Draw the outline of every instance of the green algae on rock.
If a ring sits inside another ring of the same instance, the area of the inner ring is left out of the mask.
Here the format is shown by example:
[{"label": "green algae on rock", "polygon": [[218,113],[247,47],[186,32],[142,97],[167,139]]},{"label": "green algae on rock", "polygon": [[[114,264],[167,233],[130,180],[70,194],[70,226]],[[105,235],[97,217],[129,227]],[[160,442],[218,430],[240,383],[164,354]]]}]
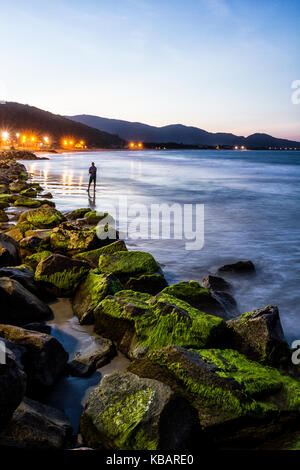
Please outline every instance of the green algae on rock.
[{"label": "green algae on rock", "polygon": [[20,190],[20,195],[23,196],[31,198],[33,198],[37,197],[38,192],[33,188],[28,188],[26,189],[25,189],[21,191]]},{"label": "green algae on rock", "polygon": [[40,261],[36,268],[35,276],[35,280],[43,285],[46,290],[57,297],[72,297],[74,294],[76,289],[87,275],[90,269],[89,265],[85,262],[72,259],[62,255],[54,254]]},{"label": "green algae on rock", "polygon": [[42,203],[41,201],[36,199],[32,199],[28,197],[20,197],[14,201],[14,206],[28,207],[31,208],[36,208],[41,207]]},{"label": "green algae on rock", "polygon": [[101,212],[93,210],[86,213],[85,213],[84,217],[87,223],[93,225],[95,225],[104,220],[106,222],[104,223],[109,223],[111,226],[114,222],[114,219],[106,212]]},{"label": "green algae on rock", "polygon": [[[169,387],[155,380],[142,379],[131,373],[124,373],[116,372],[103,378],[99,386],[94,389],[90,394],[81,418],[80,431],[85,442],[90,446],[97,449],[130,450],[163,450],[170,449],[179,451],[187,447],[193,441],[193,437],[199,431],[194,410],[186,401],[175,395]],[[167,425],[172,426],[172,433],[165,433]]]},{"label": "green algae on rock", "polygon": [[129,357],[134,357],[150,349],[160,348],[169,344],[175,344],[189,348],[195,348],[227,345],[229,329],[222,319],[201,312],[183,301],[165,294],[158,299],[153,298],[149,294],[124,290],[117,293],[114,297],[108,296],[102,301],[94,311],[96,332],[115,341],[121,351]]},{"label": "green algae on rock", "polygon": [[99,262],[99,257],[103,254],[110,254],[119,251],[128,251],[125,242],[122,240],[118,240],[114,242],[99,248],[85,252],[79,253],[75,255],[75,258],[84,260],[90,263],[91,267],[98,268]]},{"label": "green algae on rock", "polygon": [[17,227],[23,227],[28,230],[33,229],[47,229],[55,227],[61,223],[66,219],[61,212],[53,208],[48,205],[44,204],[39,208],[34,210],[30,210],[23,213],[19,218],[18,222]]},{"label": "green algae on rock", "polygon": [[43,251],[35,253],[26,257],[24,261],[26,265],[30,266],[31,268],[35,270],[37,266],[40,262],[41,261],[50,256],[53,254],[51,251],[46,251]]},{"label": "green algae on rock", "polygon": [[91,271],[79,287],[76,292],[72,302],[73,312],[78,317],[80,324],[90,324],[94,322],[94,310],[101,301],[108,295],[113,295],[124,288],[123,287],[119,280],[112,274],[107,275],[99,273],[100,272],[96,269]]},{"label": "green algae on rock", "polygon": [[66,215],[67,219],[74,220],[84,217],[86,213],[90,212],[90,208],[79,208],[67,213]]},{"label": "green algae on rock", "polygon": [[167,282],[165,278],[162,274],[144,274],[138,277],[130,277],[126,283],[125,288],[130,290],[148,293],[152,295],[155,295],[168,286]]},{"label": "green algae on rock", "polygon": [[51,234],[50,239],[51,248],[54,252],[63,253],[71,255],[84,251],[92,250],[98,247],[101,243],[96,234],[95,230],[85,229],[76,227],[68,223],[64,223],[54,229]]}]

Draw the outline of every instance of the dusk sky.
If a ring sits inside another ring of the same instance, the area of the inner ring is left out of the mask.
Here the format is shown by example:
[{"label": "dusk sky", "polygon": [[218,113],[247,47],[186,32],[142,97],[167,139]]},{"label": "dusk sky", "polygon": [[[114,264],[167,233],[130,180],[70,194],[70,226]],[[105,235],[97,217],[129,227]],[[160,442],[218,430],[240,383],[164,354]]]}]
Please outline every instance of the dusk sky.
[{"label": "dusk sky", "polygon": [[30,104],[58,114],[89,114],[141,122],[159,126],[174,123],[197,126],[210,131],[223,131],[246,135],[256,132],[266,132],[277,136],[300,140],[300,106],[291,103],[291,83],[300,78],[300,0],[84,0],[26,0],[12,0],[1,4],[0,50],[1,68],[1,99]]}]

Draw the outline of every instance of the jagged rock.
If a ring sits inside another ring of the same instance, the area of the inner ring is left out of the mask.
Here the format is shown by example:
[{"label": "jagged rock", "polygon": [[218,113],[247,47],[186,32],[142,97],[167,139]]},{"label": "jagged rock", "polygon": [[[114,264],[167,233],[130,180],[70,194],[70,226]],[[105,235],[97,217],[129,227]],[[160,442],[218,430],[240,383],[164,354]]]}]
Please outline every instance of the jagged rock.
[{"label": "jagged rock", "polygon": [[0,232],[0,267],[5,266],[14,266],[18,264],[19,262],[19,257],[17,245],[14,239],[13,239],[6,234]]},{"label": "jagged rock", "polygon": [[69,258],[59,254],[54,254],[42,260],[37,266],[35,274],[35,280],[41,284],[49,293],[59,297],[72,297],[76,289],[88,274],[90,267],[86,262]]},{"label": "jagged rock", "polygon": [[52,312],[48,305],[43,302],[31,292],[24,287],[19,282],[12,278],[6,277],[0,277],[0,303],[1,307],[0,314],[0,323],[7,323],[13,325],[23,325],[29,322],[36,321],[42,321],[51,318]]},{"label": "jagged rock", "polygon": [[26,289],[36,296],[39,296],[39,291],[36,284],[34,280],[34,272],[31,270],[23,266],[18,266],[14,267],[4,267],[0,268],[0,278],[5,277],[13,279],[18,282]]},{"label": "jagged rock", "polygon": [[0,434],[0,445],[4,446],[31,449],[63,449],[68,443],[72,434],[72,428],[66,415],[61,411],[25,397],[24,399],[15,411],[9,424]]},{"label": "jagged rock", "polygon": [[282,433],[284,429],[295,425],[299,419],[300,407],[300,382],[286,375],[282,374],[276,369],[264,366],[249,360],[241,354],[231,349],[204,349],[191,351],[179,347],[169,346],[159,350],[151,351],[144,357],[130,364],[128,370],[140,376],[155,379],[167,384],[175,391],[183,396],[197,409],[199,418],[204,434],[214,447],[228,448],[241,447],[255,447],[260,441],[265,442],[273,432]]},{"label": "jagged rock", "polygon": [[27,230],[43,229],[47,229],[52,228],[57,226],[65,220],[65,218],[62,213],[50,206],[45,204],[43,204],[40,208],[26,211],[22,213],[19,219],[17,224],[20,228],[26,226]]},{"label": "jagged rock", "polygon": [[215,291],[227,291],[231,289],[231,284],[224,279],[220,277],[210,275],[203,279],[202,283],[202,287],[206,288],[207,289]]},{"label": "jagged rock", "polygon": [[27,395],[35,397],[42,391],[52,386],[62,374],[65,370],[68,358],[68,354],[58,340],[50,335],[10,325],[0,325],[0,337],[7,339],[19,345],[24,347],[26,351],[21,360],[27,376]]},{"label": "jagged rock", "polygon": [[239,261],[235,263],[225,265],[218,269],[216,274],[228,273],[231,274],[250,274],[255,273],[255,267],[252,261],[248,260],[249,261]]},{"label": "jagged rock", "polygon": [[130,291],[119,291],[114,297],[108,296],[102,301],[94,311],[95,321],[95,330],[99,335],[110,338],[116,343],[119,350],[129,357],[135,357],[149,349],[155,349],[171,343],[190,348],[222,346],[228,344],[229,329],[221,318],[205,314],[192,307],[188,303],[166,294],[162,294],[156,299],[148,294]]},{"label": "jagged rock", "polygon": [[[0,430],[4,428],[11,418],[14,411],[18,406],[23,398],[26,388],[26,375],[19,365],[15,356],[12,351],[5,347],[0,342],[0,357],[1,361],[0,366]],[[3,360],[5,356],[5,364]]]},{"label": "jagged rock", "polygon": [[112,274],[107,275],[105,274],[101,274],[97,269],[90,272],[85,279],[80,285],[76,292],[72,302],[73,313],[77,316],[81,324],[90,324],[94,323],[94,311],[98,304],[108,295],[113,295],[117,292],[123,289],[123,287],[119,280]]},{"label": "jagged rock", "polygon": [[128,251],[125,242],[122,240],[119,240],[107,245],[94,250],[89,251],[76,254],[74,258],[87,261],[91,266],[92,267],[97,268],[99,264],[99,257],[104,254],[110,254],[119,251]]},{"label": "jagged rock", "polygon": [[49,235],[48,239],[45,237],[31,236],[27,236],[20,241],[19,244],[21,258],[24,260],[26,257],[30,256],[35,253],[45,251],[49,251],[50,249],[50,237]]},{"label": "jagged rock", "polygon": [[103,378],[99,386],[94,389],[89,396],[88,400],[81,418],[80,429],[82,435],[88,446],[98,449],[131,450],[160,450],[183,451],[194,446],[194,435],[200,435],[194,409],[183,399],[175,395],[169,387],[155,380],[142,379],[131,373],[124,373],[116,372]]},{"label": "jagged rock", "polygon": [[213,315],[218,316],[224,319],[228,319],[227,313],[221,303],[215,298],[214,298],[209,290],[201,287],[199,283],[195,281],[183,281],[165,288],[162,292],[162,294],[167,294],[182,300],[189,303],[193,307],[198,309],[203,312]]},{"label": "jagged rock", "polygon": [[291,354],[287,343],[285,339],[280,319],[278,308],[275,306],[267,306],[267,307],[255,310],[249,313],[246,313],[235,319],[230,320],[228,324],[234,331],[234,342],[233,347],[251,359],[267,364],[276,365],[284,364],[289,362]]}]

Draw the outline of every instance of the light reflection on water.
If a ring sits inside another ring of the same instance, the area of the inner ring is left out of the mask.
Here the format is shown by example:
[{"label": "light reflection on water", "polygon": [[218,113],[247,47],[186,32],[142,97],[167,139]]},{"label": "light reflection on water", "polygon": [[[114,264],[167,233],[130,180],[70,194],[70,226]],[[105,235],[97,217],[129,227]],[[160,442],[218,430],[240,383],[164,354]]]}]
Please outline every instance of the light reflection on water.
[{"label": "light reflection on water", "polygon": [[[213,273],[220,265],[240,259],[252,259],[257,267],[257,275],[253,280],[234,280],[235,296],[242,311],[248,311],[269,304],[275,304],[279,306],[285,332],[289,339],[300,339],[299,305],[300,231],[299,209],[300,205],[300,153],[296,152],[168,151],[140,151],[134,152],[105,151],[94,153],[51,155],[49,161],[24,162],[34,179],[52,193],[58,208],[64,211],[82,207],[90,207],[105,211],[105,207],[120,195],[128,197],[129,203],[143,203],[149,207],[151,203],[194,203],[205,204],[205,246],[200,252],[186,252],[182,240],[139,240],[126,242],[131,249],[139,249],[151,252],[163,266],[168,280],[172,282],[191,279],[201,280],[209,273]],[[96,199],[87,197],[88,171],[91,161],[95,161],[98,171]]]}]

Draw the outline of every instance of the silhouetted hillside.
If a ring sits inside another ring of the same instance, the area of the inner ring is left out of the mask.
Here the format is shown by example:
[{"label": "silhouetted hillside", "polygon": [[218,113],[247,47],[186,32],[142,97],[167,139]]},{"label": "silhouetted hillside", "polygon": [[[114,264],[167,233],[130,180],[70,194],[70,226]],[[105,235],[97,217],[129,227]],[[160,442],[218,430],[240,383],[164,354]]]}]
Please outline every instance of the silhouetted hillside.
[{"label": "silhouetted hillside", "polygon": [[71,138],[74,140],[84,140],[88,147],[101,148],[118,148],[123,147],[124,143],[117,135],[113,135],[74,121],[58,115],[53,114],[31,106],[10,102],[0,104],[0,130],[6,130],[12,133],[20,132],[21,133],[27,133],[31,132],[38,135],[42,136],[46,135],[50,137],[52,142],[59,145],[64,138]]},{"label": "silhouetted hillside", "polygon": [[300,148],[300,143],[284,139],[279,139],[266,134],[254,134],[247,137],[239,136],[229,133],[211,133],[199,128],[186,126],[179,124],[158,127],[147,125],[142,123],[111,119],[88,115],[78,115],[69,117],[73,120],[107,132],[118,134],[123,139],[128,140],[148,142],[165,143],[170,142],[189,145],[214,146],[220,145],[239,146],[243,145],[247,147],[296,147]]}]

